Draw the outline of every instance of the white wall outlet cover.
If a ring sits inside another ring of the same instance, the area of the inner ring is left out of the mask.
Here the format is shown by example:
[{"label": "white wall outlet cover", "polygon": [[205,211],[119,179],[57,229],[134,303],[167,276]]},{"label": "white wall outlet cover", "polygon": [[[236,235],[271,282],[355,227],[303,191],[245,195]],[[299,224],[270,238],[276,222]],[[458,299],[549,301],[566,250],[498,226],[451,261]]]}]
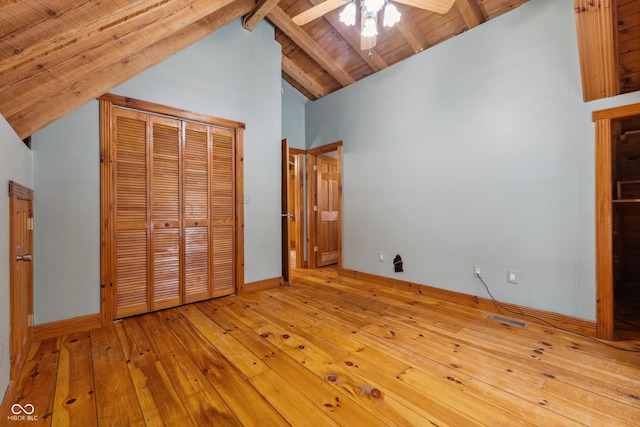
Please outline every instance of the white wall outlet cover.
[{"label": "white wall outlet cover", "polygon": [[518,272],[515,270],[510,269],[508,270],[507,281],[510,283],[517,284],[517,276]]},{"label": "white wall outlet cover", "polygon": [[385,260],[385,253],[383,252],[379,252],[379,258],[378,258],[380,262],[384,262]]},{"label": "white wall outlet cover", "polygon": [[480,277],[481,273],[482,266],[480,265],[474,265],[473,268],[473,276],[476,277]]}]

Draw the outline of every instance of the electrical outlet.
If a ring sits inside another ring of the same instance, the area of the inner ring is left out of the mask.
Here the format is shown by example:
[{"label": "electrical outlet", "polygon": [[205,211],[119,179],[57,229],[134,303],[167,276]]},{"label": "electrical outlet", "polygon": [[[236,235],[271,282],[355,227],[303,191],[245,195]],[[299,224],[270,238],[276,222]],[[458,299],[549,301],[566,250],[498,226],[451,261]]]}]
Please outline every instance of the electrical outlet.
[{"label": "electrical outlet", "polygon": [[481,274],[481,267],[483,266],[478,265],[474,265],[473,268],[473,276],[477,278],[479,278]]},{"label": "electrical outlet", "polygon": [[517,284],[517,274],[518,272],[516,270],[508,269],[507,281],[508,283]]},{"label": "electrical outlet", "polygon": [[385,253],[383,252],[379,252],[379,258],[378,258],[380,262],[384,262],[385,260]]}]

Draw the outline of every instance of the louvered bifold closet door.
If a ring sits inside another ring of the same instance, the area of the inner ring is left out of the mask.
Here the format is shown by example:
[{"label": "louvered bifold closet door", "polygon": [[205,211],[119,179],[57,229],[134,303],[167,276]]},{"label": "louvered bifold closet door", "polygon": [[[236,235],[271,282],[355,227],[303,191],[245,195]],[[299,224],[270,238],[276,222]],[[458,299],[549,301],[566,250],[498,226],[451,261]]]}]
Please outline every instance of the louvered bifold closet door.
[{"label": "louvered bifold closet door", "polygon": [[151,192],[150,196],[151,210],[151,236],[150,249],[153,259],[152,272],[149,283],[152,300],[151,310],[156,310],[181,304],[180,244],[181,240],[181,187],[180,148],[181,122],[177,120],[151,116],[152,132],[150,143],[151,147]]},{"label": "louvered bifold closet door", "polygon": [[121,109],[115,109],[113,137],[115,147],[113,155],[115,167],[114,172],[115,187],[114,191],[115,233],[115,271],[114,285],[116,289],[116,317],[124,317],[149,311],[150,305],[147,288],[149,263],[148,250],[149,217],[147,188],[148,176],[147,160],[148,154],[148,115]]},{"label": "louvered bifold closet door", "polygon": [[234,179],[235,131],[192,122],[114,107],[111,152],[113,159],[115,241],[112,246],[115,254],[116,317],[120,318],[235,293],[235,196]]},{"label": "louvered bifold closet door", "polygon": [[184,160],[184,192],[185,250],[185,303],[206,299],[212,296],[212,289],[209,272],[210,268],[210,240],[209,226],[210,184],[209,175],[210,157],[211,148],[209,126],[186,122],[185,127]]},{"label": "louvered bifold closet door", "polygon": [[211,128],[213,145],[212,154],[212,169],[211,176],[213,201],[211,205],[212,215],[213,281],[213,296],[227,295],[235,291],[234,276],[234,187],[234,163],[233,158],[235,138],[235,132],[229,129]]}]

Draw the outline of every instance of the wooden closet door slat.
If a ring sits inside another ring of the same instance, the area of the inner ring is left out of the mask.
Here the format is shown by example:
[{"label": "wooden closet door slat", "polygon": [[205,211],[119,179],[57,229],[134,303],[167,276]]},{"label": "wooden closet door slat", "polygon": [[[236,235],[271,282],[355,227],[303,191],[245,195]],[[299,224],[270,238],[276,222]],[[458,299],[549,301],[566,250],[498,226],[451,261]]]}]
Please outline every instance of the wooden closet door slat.
[{"label": "wooden closet door slat", "polygon": [[185,286],[184,290],[185,302],[191,302],[206,299],[211,297],[209,266],[210,249],[209,244],[209,204],[210,200],[209,169],[209,126],[186,122],[185,127],[184,160],[184,178],[185,252]]},{"label": "wooden closet door slat", "polygon": [[211,298],[209,279],[209,231],[208,227],[188,227],[185,231],[186,235],[185,244],[185,270],[186,274],[185,285],[185,303]]},{"label": "wooden closet door slat", "polygon": [[114,282],[117,291],[116,306],[116,317],[123,317],[146,312],[150,308],[147,291],[148,251],[147,160],[147,133],[148,115],[126,110],[116,109],[114,114],[116,123],[114,135],[115,180],[114,205],[116,229],[115,236],[115,268],[117,273]]},{"label": "wooden closet door slat", "polygon": [[180,267],[181,213],[182,209],[180,193],[181,189],[180,154],[181,125],[180,121],[161,117],[151,117],[152,126],[151,149],[152,154],[151,165],[151,171],[152,191],[150,197],[151,202],[152,232],[152,249],[153,259],[151,287],[151,293],[153,297],[152,309],[154,310],[181,305],[181,271]]},{"label": "wooden closet door slat", "polygon": [[153,219],[162,221],[167,220],[178,220],[180,216],[180,169],[179,154],[180,124],[177,120],[164,119],[153,117],[152,134],[152,149],[153,155],[152,178],[152,191],[151,195]]},{"label": "wooden closet door slat", "polygon": [[181,304],[180,293],[180,232],[179,228],[169,228],[163,229],[154,229],[153,238],[153,305],[152,309],[155,310],[176,306]]},{"label": "wooden closet door slat", "polygon": [[116,231],[116,284],[117,288],[116,313],[117,318],[143,313],[149,311],[149,303],[147,297],[147,268],[148,264],[147,255],[147,233],[146,229],[124,229]]},{"label": "wooden closet door slat", "polygon": [[227,129],[212,129],[212,136],[213,145],[212,156],[211,178],[212,186],[212,213],[213,283],[213,296],[227,295],[235,292],[234,273],[234,179],[234,164],[233,160],[234,146],[234,131]]},{"label": "wooden closet door slat", "polygon": [[123,110],[117,110],[115,136],[116,144],[116,190],[117,222],[147,222],[147,185],[146,150],[147,126],[146,115]]}]

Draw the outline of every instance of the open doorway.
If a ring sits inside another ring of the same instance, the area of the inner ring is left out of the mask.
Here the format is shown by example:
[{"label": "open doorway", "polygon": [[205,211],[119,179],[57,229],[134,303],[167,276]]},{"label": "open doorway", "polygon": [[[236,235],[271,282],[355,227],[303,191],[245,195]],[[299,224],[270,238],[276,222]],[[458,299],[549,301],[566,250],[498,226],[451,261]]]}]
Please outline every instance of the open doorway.
[{"label": "open doorway", "polygon": [[306,150],[307,179],[306,184],[308,205],[307,214],[308,266],[312,268],[336,265],[340,269],[342,265],[342,140],[328,145]]},{"label": "open doorway", "polygon": [[297,268],[315,268],[325,266],[342,266],[342,141],[307,150],[296,149],[288,147],[288,142],[285,138],[282,142],[282,273],[284,282],[288,282],[291,270]]},{"label": "open doorway", "polygon": [[284,139],[282,143],[282,257],[282,274],[284,282],[289,282],[290,270],[306,266],[304,251],[304,162],[305,154],[304,150],[289,147],[288,140]]},{"label": "open doorway", "polygon": [[612,156],[613,207],[612,211],[613,261],[614,319],[615,339],[640,339],[640,115],[623,119],[613,123]]},{"label": "open doorway", "polygon": [[640,104],[593,112],[593,118],[596,123],[596,203],[597,337],[608,340],[621,340],[640,339]]}]

